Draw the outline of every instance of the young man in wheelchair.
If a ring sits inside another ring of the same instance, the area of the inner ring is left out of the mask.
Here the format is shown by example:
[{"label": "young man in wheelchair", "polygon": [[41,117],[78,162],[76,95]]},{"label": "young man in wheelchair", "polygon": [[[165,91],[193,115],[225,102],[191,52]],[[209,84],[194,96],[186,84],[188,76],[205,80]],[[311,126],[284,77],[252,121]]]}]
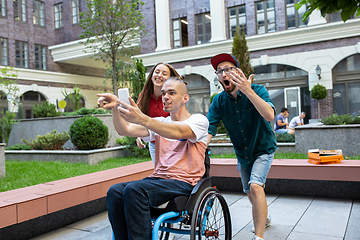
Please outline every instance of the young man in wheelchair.
[{"label": "young man in wheelchair", "polygon": [[114,95],[108,93],[98,94],[100,106],[106,109],[113,109],[113,121],[116,131],[123,136],[141,137],[148,141],[156,140],[155,164],[154,171],[149,177],[137,181],[115,184],[108,191],[106,199],[109,219],[116,239],[151,239],[152,228],[151,224],[150,207],[157,206],[162,204],[177,196],[190,194],[194,186],[204,174],[205,170],[204,162],[207,139],[207,135],[209,123],[206,117],[200,114],[191,115],[186,109],[185,105],[189,98],[186,82],[179,78],[170,78],[164,83],[161,91],[164,111],[170,112],[170,116],[166,118],[161,117],[151,118],[141,112],[134,101],[129,97],[130,105],[120,100]]}]

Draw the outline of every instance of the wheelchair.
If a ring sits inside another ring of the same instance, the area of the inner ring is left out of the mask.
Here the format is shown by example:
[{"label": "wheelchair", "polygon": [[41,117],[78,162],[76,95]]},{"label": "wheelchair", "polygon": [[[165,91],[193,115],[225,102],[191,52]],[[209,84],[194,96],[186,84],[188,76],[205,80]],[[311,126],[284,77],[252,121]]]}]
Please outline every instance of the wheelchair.
[{"label": "wheelchair", "polygon": [[179,196],[160,206],[150,208],[151,218],[153,223],[152,240],[156,240],[161,239],[168,240],[171,233],[183,235],[190,235],[190,240],[213,239],[217,239],[228,240],[232,238],[231,220],[229,208],[224,198],[212,183],[209,175],[210,161],[210,150],[206,149],[205,162],[206,171],[202,179],[194,187],[190,195],[183,196]]}]

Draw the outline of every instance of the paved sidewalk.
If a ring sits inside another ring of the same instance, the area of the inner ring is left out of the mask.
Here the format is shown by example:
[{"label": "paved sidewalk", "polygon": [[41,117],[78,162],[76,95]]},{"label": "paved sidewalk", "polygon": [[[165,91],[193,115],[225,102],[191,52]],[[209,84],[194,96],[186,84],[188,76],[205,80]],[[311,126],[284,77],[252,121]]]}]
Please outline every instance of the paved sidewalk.
[{"label": "paved sidewalk", "polygon": [[[272,221],[271,226],[265,230],[264,240],[356,240],[360,240],[360,200],[356,200],[302,196],[285,195],[267,194],[267,200]],[[95,216],[32,239],[33,240],[111,240],[111,230],[106,211]],[[252,239],[253,234],[251,231],[252,226],[251,205],[244,193],[223,193],[229,206],[232,220],[232,231],[234,240]],[[189,239],[189,236],[176,236],[176,239]]]}]

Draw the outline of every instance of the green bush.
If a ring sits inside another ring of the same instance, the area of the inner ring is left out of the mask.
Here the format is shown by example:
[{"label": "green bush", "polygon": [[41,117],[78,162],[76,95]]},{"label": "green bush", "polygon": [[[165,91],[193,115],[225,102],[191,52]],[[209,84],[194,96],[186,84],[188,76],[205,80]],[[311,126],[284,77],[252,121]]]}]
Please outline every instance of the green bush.
[{"label": "green bush", "polygon": [[39,118],[54,117],[60,116],[61,113],[56,110],[56,108],[55,104],[50,103],[47,101],[45,101],[42,105],[36,104],[33,107],[33,113],[35,118]]},{"label": "green bush", "polygon": [[25,144],[31,146],[32,149],[37,150],[61,150],[63,146],[69,139],[69,135],[65,130],[63,133],[59,133],[58,134],[56,130],[54,130],[49,133],[45,135],[38,135],[34,141],[34,139],[30,139],[30,141],[23,139],[22,140]]},{"label": "green bush", "polygon": [[70,116],[83,115],[87,115],[102,114],[106,114],[111,113],[111,110],[97,109],[88,109],[84,107],[76,111],[72,112],[64,112],[63,115],[66,116]]},{"label": "green bush", "polygon": [[[150,157],[150,154],[148,149],[146,148],[148,147],[141,149],[139,148],[136,143],[136,139],[137,138],[133,137],[124,136],[124,137],[116,139],[116,144],[124,146],[128,146],[128,149],[134,157],[146,158]],[[148,143],[145,143],[146,146],[148,146]]]},{"label": "green bush", "polygon": [[9,147],[6,147],[5,150],[32,150],[32,147],[28,145],[24,144],[15,144],[17,145],[13,145]]},{"label": "green bush", "polygon": [[318,84],[317,84],[312,87],[314,88],[312,88],[310,93],[312,98],[319,100],[323,99],[327,97],[327,90],[325,86]]},{"label": "green bush", "polygon": [[[217,133],[223,134],[227,134],[226,128],[225,127],[222,121],[223,120],[221,120],[218,125],[217,128]],[[216,92],[215,94],[211,95],[210,98],[210,103],[212,103],[213,99],[217,94]]]},{"label": "green bush", "polygon": [[277,133],[275,134],[276,136],[276,141],[279,142],[295,142],[295,134],[281,133]]},{"label": "green bush", "polygon": [[105,147],[109,140],[109,136],[108,127],[98,118],[94,116],[85,116],[78,119],[71,125],[70,130],[70,138],[73,144],[80,150],[89,150],[103,148]]},{"label": "green bush", "polygon": [[360,124],[360,116],[352,116],[348,114],[342,115],[340,115],[334,114],[330,116],[322,119],[319,121],[326,125],[337,125],[354,124]]},{"label": "green bush", "polygon": [[3,112],[5,111],[1,110],[0,115],[1,119],[0,120],[0,142],[3,142],[7,144],[8,142],[11,131],[14,124],[18,123],[19,122],[15,120],[17,114],[9,111]]}]

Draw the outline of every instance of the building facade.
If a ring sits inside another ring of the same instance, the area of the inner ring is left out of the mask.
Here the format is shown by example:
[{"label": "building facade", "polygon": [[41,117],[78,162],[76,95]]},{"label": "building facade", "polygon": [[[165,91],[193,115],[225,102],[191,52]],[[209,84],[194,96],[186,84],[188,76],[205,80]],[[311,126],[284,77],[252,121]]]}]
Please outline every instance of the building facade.
[{"label": "building facade", "polygon": [[[352,18],[345,23],[341,21],[339,13],[328,15],[324,18],[316,10],[305,23],[301,20],[306,8],[296,9],[295,4],[300,0],[199,0],[195,1],[179,0],[144,0],[143,10],[146,35],[140,39],[140,50],[135,57],[141,58],[148,69],[160,62],[166,62],[173,65],[187,79],[191,99],[187,106],[190,112],[207,114],[211,95],[222,91],[210,63],[211,57],[222,52],[231,53],[232,40],[236,27],[243,28],[247,36],[247,41],[251,57],[251,63],[255,71],[255,83],[264,85],[268,89],[278,111],[283,106],[288,107],[290,114],[289,119],[303,111],[307,112],[306,122],[310,119],[318,119],[335,113],[342,114],[357,114],[360,110],[360,18]],[[0,69],[12,65],[18,72],[19,101],[23,103],[26,117],[32,117],[31,109],[33,105],[46,100],[55,104],[64,98],[62,91],[71,92],[73,87],[78,86],[81,90],[83,106],[90,108],[96,107],[96,93],[103,91],[111,91],[111,83],[104,84],[104,71],[106,63],[94,60],[92,53],[85,52],[85,47],[80,41],[79,13],[87,10],[85,0],[0,0]],[[327,99],[321,100],[321,116],[318,116],[317,101],[311,98],[309,90],[318,83],[324,85],[328,91]],[[0,99],[1,109],[10,109],[13,107],[4,99]]]},{"label": "building facade", "polygon": [[[159,62],[166,62],[171,64],[189,80],[190,93],[195,104],[188,107],[191,112],[202,112],[206,115],[210,96],[222,90],[218,85],[216,76],[210,62],[211,57],[222,52],[231,53],[233,35],[237,26],[245,29],[252,65],[255,71],[255,83],[264,85],[268,89],[278,111],[284,106],[289,109],[289,120],[303,111],[307,112],[306,123],[310,118],[317,119],[333,114],[360,113],[360,53],[360,19],[353,18],[344,23],[340,17],[340,13],[332,14],[322,18],[319,11],[315,11],[306,22],[301,21],[305,11],[305,7],[298,10],[294,7],[298,0],[202,0],[194,1],[156,0],[146,1],[143,10],[148,35],[141,40],[141,55],[135,56],[143,59],[145,65],[150,67]],[[311,99],[309,90],[318,83],[325,86],[328,91],[327,99],[321,100],[321,117],[318,116],[317,100]]]},{"label": "building facade", "polygon": [[[49,0],[45,1],[33,0],[0,0],[0,69],[12,66],[17,72],[17,84],[19,88],[18,101],[22,103],[24,111],[24,117],[33,118],[32,107],[45,101],[55,104],[64,99],[62,92],[72,93],[75,86],[81,89],[82,98],[81,105],[90,108],[98,107],[96,93],[111,89],[103,86],[104,78],[104,63],[91,59],[89,54],[84,53],[84,46],[78,42],[81,31],[79,24],[79,11],[87,11],[85,1],[73,0]],[[6,110],[16,111],[16,107],[5,99],[1,99],[1,109]],[[54,60],[53,52],[61,49],[61,59]],[[74,55],[74,49],[70,48],[75,45],[80,56]],[[62,111],[69,111],[73,107],[69,105],[64,109],[58,109]]]}]

